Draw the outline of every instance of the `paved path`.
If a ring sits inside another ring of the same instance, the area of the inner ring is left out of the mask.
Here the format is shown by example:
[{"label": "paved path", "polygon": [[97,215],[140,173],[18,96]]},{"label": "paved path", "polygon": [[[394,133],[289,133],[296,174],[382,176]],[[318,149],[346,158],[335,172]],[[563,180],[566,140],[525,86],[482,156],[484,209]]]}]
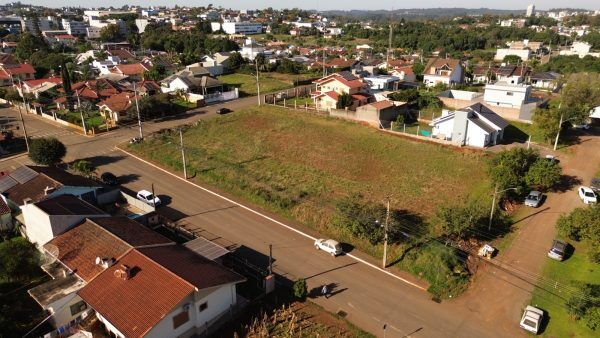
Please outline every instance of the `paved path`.
[{"label": "paved path", "polygon": [[[124,178],[126,187],[134,191],[154,185],[157,195],[162,195],[170,200],[164,210],[187,222],[236,244],[244,250],[264,256],[268,255],[268,244],[273,244],[275,271],[283,277],[293,280],[300,276],[306,278],[311,289],[326,283],[336,283],[338,292],[327,300],[319,298],[314,300],[331,312],[345,311],[349,319],[359,327],[382,336],[383,323],[388,323],[386,337],[514,337],[524,334],[518,327],[520,309],[529,297],[532,286],[495,268],[488,268],[479,273],[474,287],[458,299],[439,304],[431,301],[427,293],[371,266],[378,262],[355,250],[352,255],[335,258],[314,250],[311,238],[286,228],[282,223],[301,230],[309,236],[318,235],[288,220],[264,212],[270,219],[240,206],[235,198],[224,199],[115,149],[115,144],[125,141],[137,133],[137,128],[123,129],[93,138],[67,133],[61,134],[64,130],[34,116],[25,116],[32,134],[55,133],[68,147],[67,161],[89,157],[99,166],[99,171],[110,171]],[[537,272],[542,263],[547,246],[554,234],[553,222],[558,216],[557,212],[565,212],[579,205],[573,191],[551,196],[541,210],[547,207],[552,208],[525,219],[512,248],[498,258],[527,271]],[[566,172],[587,180],[597,165],[598,137],[590,137],[588,141],[574,147],[574,153],[563,158],[563,163],[570,168]],[[144,124],[145,131],[158,130],[212,116],[218,105],[181,119]],[[27,162],[26,156],[0,163],[0,170],[10,169]],[[228,102],[232,109],[251,102],[252,98],[246,98],[244,102]],[[261,210],[242,201],[253,210]],[[580,164],[579,158],[590,159]]]}]

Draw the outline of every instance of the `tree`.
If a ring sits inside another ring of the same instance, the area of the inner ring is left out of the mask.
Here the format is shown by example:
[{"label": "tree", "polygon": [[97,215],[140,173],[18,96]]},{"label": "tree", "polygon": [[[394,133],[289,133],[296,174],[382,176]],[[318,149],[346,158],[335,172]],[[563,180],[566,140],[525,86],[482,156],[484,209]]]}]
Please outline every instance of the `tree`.
[{"label": "tree", "polygon": [[90,161],[86,160],[77,160],[71,165],[71,169],[83,176],[88,177],[96,171],[96,168]]},{"label": "tree", "polygon": [[577,74],[572,74],[568,79],[562,91],[561,98],[561,114],[563,114],[565,119],[572,119],[573,123],[580,123],[588,119],[590,110],[595,107],[600,106],[600,74],[596,73],[579,73]]},{"label": "tree", "polygon": [[556,136],[559,130],[558,125],[560,121],[560,111],[555,108],[549,108],[547,109],[536,109],[533,116],[533,121],[542,136],[547,143],[551,144]]},{"label": "tree", "polygon": [[29,157],[35,164],[50,166],[54,166],[60,163],[62,159],[66,154],[66,147],[58,139],[54,138],[37,138],[29,141]]},{"label": "tree", "polygon": [[352,106],[353,100],[352,101],[352,96],[347,93],[344,93],[339,95],[338,100],[336,104],[336,108],[339,109],[344,109],[349,107]]},{"label": "tree", "polygon": [[517,64],[521,62],[522,62],[522,60],[520,56],[510,54],[512,55],[506,55],[503,60],[503,62],[505,62],[509,64]]},{"label": "tree", "polygon": [[596,284],[584,284],[577,292],[573,293],[569,299],[565,303],[567,311],[571,316],[577,320],[583,319],[586,324],[590,329],[595,330],[600,324],[600,285]]},{"label": "tree", "polygon": [[163,79],[165,77],[166,73],[166,68],[161,64],[156,64],[147,71],[144,74],[144,79],[149,80],[155,81],[159,81]]},{"label": "tree", "polygon": [[539,154],[536,150],[520,148],[514,148],[514,149],[502,151],[494,155],[490,161],[488,168],[488,172],[495,186],[500,190],[511,188],[517,188],[517,193],[521,194],[527,191],[527,185],[525,179],[527,173],[531,165],[539,158]]},{"label": "tree", "polygon": [[557,184],[560,180],[562,170],[559,164],[555,161],[548,161],[547,159],[539,158],[529,167],[525,177],[525,181],[528,185],[536,188],[543,191],[548,189],[552,187]]},{"label": "tree", "polygon": [[31,55],[35,52],[41,50],[47,50],[47,46],[41,38],[30,33],[24,33],[19,40],[15,51],[15,55],[19,61],[23,61],[28,60]]},{"label": "tree", "polygon": [[35,276],[39,266],[39,253],[33,244],[32,244],[23,237],[17,237],[0,242],[0,280],[9,281],[21,281]]},{"label": "tree", "polygon": [[419,91],[416,89],[410,88],[412,89],[408,89],[397,91],[389,95],[389,99],[390,98],[395,101],[407,102],[410,103],[414,102],[418,100],[420,96]]},{"label": "tree", "polygon": [[588,253],[589,257],[593,262],[600,263],[600,247],[596,244],[600,242],[600,205],[595,205],[590,207],[578,208],[576,209],[568,215],[561,215],[558,220],[556,225],[560,234],[576,241],[589,240],[592,244]]},{"label": "tree", "polygon": [[64,59],[61,66],[61,74],[62,86],[65,92],[66,104],[69,111],[73,111],[74,107],[73,106],[73,93],[71,85],[71,77],[65,62],[64,63]]},{"label": "tree", "polygon": [[464,239],[473,236],[473,231],[480,225],[485,223],[486,213],[486,208],[472,200],[463,205],[442,205],[438,210],[434,218],[433,224],[439,235],[447,236]]},{"label": "tree", "polygon": [[108,42],[115,42],[120,38],[119,31],[119,26],[115,24],[109,24],[101,29],[100,32],[100,37],[101,41]]},{"label": "tree", "polygon": [[293,292],[295,297],[299,299],[303,300],[307,297],[308,293],[308,289],[307,284],[305,279],[301,278],[300,278],[293,283]]},{"label": "tree", "polygon": [[245,62],[243,57],[242,56],[239,52],[233,52],[227,60],[227,67],[231,70],[235,70],[239,69],[241,65]]}]

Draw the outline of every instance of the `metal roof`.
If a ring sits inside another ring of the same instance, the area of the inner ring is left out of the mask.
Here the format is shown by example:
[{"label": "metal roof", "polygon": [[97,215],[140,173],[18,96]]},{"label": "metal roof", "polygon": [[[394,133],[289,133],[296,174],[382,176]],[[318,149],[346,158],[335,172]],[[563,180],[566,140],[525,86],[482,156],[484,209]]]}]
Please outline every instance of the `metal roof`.
[{"label": "metal roof", "polygon": [[185,243],[184,246],[198,254],[208,259],[213,260],[217,259],[231,252],[223,247],[203,237],[199,237],[195,239]]}]

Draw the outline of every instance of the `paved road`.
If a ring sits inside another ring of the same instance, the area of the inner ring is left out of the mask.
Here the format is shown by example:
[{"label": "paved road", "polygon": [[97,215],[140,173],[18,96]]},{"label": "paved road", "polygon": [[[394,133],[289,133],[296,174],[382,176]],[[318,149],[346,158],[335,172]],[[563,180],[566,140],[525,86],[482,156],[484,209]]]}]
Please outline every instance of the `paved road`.
[{"label": "paved road", "polygon": [[[500,278],[494,278],[500,271],[496,269],[487,269],[467,295],[456,300],[439,304],[430,300],[428,294],[349,256],[334,258],[315,250],[310,239],[283,226],[279,222],[302,228],[301,226],[272,215],[275,222],[198,188],[189,183],[114,149],[115,144],[126,140],[136,134],[137,129],[123,129],[93,138],[65,132],[61,127],[52,125],[34,116],[25,116],[32,137],[43,135],[57,135],[68,147],[67,162],[77,158],[91,157],[99,166],[100,171],[108,170],[126,178],[125,186],[134,191],[149,187],[153,182],[157,195],[167,196],[170,200],[166,210],[190,223],[202,228],[216,237],[220,237],[266,256],[268,252],[268,243],[273,245],[276,272],[291,280],[301,277],[307,278],[309,288],[315,288],[326,283],[336,283],[335,295],[327,300],[319,298],[314,300],[331,312],[345,311],[350,320],[362,328],[382,336],[383,323],[388,323],[387,337],[512,337],[524,335],[517,327],[521,307],[531,289],[514,281],[515,277],[511,275]],[[198,119],[210,117],[218,107],[212,107],[205,111],[182,119],[144,124],[145,130],[150,131],[191,122]],[[553,228],[546,218],[532,217],[524,229],[536,227]],[[0,163],[0,170],[13,168],[27,161],[24,157]],[[534,251],[539,252],[545,248],[546,238],[541,242],[527,235],[519,245],[529,245],[532,240],[539,244]],[[244,104],[251,104],[252,97],[228,104],[233,109],[238,109]],[[553,208],[562,203],[552,196],[546,205]],[[498,293],[497,303],[486,301],[491,293]],[[351,252],[355,256],[364,258],[368,262],[377,263],[358,252]],[[531,271],[538,271],[540,264],[532,262]],[[585,142],[575,148],[586,148],[593,143]],[[590,171],[587,167],[582,169],[586,173]]]}]

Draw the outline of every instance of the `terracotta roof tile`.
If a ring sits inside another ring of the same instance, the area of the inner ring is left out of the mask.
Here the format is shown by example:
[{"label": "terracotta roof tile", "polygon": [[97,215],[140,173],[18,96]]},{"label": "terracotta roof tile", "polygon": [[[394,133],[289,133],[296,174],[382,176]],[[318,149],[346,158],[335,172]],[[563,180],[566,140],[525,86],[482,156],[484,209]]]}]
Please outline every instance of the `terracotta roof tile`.
[{"label": "terracotta roof tile", "polygon": [[[119,259],[117,263],[100,274],[78,292],[80,297],[128,338],[141,337],[145,335],[180,303],[194,291],[194,286],[170,272],[134,248]],[[125,265],[130,268],[131,273],[129,279],[116,278],[116,270],[121,269],[121,265]]]},{"label": "terracotta roof tile", "polygon": [[136,63],[134,64],[123,64],[117,65],[113,68],[115,72],[120,73],[126,75],[142,75],[145,71],[149,70],[140,63]]}]

